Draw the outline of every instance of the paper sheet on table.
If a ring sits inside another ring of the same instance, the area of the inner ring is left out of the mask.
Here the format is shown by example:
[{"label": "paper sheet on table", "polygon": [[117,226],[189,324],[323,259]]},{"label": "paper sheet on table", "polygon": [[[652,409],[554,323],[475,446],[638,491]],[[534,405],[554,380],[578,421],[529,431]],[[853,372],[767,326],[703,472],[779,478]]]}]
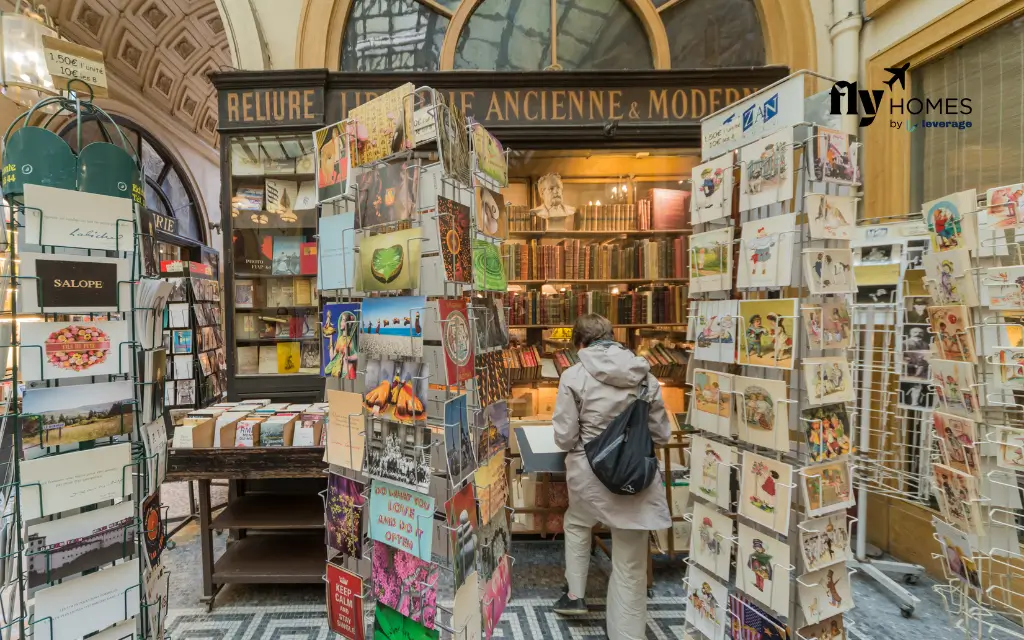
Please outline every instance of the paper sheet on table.
[{"label": "paper sheet on table", "polygon": [[557,446],[554,437],[554,428],[550,425],[538,425],[534,426],[526,425],[516,425],[524,427],[521,432],[528,440],[533,454],[561,453],[564,451]]}]

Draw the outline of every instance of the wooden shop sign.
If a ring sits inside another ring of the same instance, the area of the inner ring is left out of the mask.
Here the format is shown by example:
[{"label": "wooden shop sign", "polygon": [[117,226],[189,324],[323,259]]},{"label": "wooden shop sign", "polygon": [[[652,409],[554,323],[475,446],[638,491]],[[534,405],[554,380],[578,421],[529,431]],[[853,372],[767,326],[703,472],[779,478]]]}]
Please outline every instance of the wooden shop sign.
[{"label": "wooden shop sign", "polygon": [[228,89],[219,92],[219,127],[224,128],[253,128],[295,125],[317,125],[323,123],[324,109],[324,89],[319,87],[248,89]]}]

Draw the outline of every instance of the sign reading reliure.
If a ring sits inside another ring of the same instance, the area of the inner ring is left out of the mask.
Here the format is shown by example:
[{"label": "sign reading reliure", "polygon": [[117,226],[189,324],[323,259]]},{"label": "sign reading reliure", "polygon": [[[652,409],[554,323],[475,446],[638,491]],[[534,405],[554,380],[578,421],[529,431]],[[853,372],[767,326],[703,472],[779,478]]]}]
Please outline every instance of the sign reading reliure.
[{"label": "sign reading reliure", "polygon": [[319,87],[303,87],[301,88],[247,89],[229,89],[220,91],[218,100],[219,126],[223,128],[249,128],[272,127],[292,125],[313,125],[322,124],[324,120],[324,90]]}]

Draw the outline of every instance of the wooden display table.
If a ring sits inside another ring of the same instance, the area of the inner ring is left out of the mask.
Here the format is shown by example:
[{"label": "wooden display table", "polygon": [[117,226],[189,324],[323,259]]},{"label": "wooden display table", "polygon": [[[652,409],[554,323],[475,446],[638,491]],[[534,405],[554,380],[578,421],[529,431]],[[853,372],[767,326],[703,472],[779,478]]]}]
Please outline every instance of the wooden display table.
[{"label": "wooden display table", "polygon": [[[216,595],[225,584],[236,583],[321,583],[327,557],[324,530],[324,507],[321,497],[316,493],[282,495],[274,492],[248,492],[247,482],[273,479],[325,477],[324,449],[320,447],[273,447],[267,448],[209,449],[169,449],[167,481],[197,481],[203,582],[203,601],[212,610]],[[224,510],[213,518],[211,503],[211,482],[214,478],[229,480],[229,500]],[[214,560],[213,531],[226,529],[234,534],[225,552]]]}]

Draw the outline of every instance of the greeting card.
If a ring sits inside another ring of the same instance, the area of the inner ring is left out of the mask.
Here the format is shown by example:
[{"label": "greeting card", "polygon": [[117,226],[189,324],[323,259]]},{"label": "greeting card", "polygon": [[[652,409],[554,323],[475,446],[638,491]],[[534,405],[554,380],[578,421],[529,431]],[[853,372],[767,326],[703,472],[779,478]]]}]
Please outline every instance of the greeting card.
[{"label": "greeting card", "polygon": [[696,369],[694,373],[693,388],[693,401],[690,418],[692,425],[699,429],[727,437],[732,436],[733,375],[700,369]]},{"label": "greeting card", "polygon": [[735,300],[702,300],[697,303],[697,314],[696,321],[697,329],[694,348],[694,358],[729,364],[735,363],[736,343],[736,329],[738,325],[739,302]]},{"label": "greeting card", "polygon": [[694,234],[690,238],[689,247],[690,285],[692,293],[731,289],[732,282],[733,228],[727,228]]},{"label": "greeting card", "polygon": [[738,359],[739,364],[762,366],[776,368],[791,369],[794,365],[795,341],[791,329],[798,315],[796,299],[740,300],[739,311],[741,322],[740,345]]},{"label": "greeting card", "polygon": [[739,514],[748,519],[783,534],[788,534],[793,476],[793,468],[787,464],[745,451],[742,458],[739,504]]},{"label": "greeting card", "polygon": [[787,127],[778,132],[764,137],[740,149],[740,171],[741,175],[740,196],[740,212],[792,199],[794,182],[793,177],[793,128]]},{"label": "greeting card", "polygon": [[771,535],[765,535],[741,522],[738,526],[737,587],[760,604],[777,613],[785,614],[789,611],[791,574],[790,548],[786,542],[781,542]]},{"label": "greeting card", "polygon": [[736,449],[694,434],[691,438],[690,456],[691,480],[691,489],[694,494],[726,510],[731,510],[730,480],[732,467],[736,462]]},{"label": "greeting card", "polygon": [[764,219],[753,220],[743,224],[741,230],[739,258],[736,286],[741,288],[790,286],[793,280],[794,248],[797,237],[796,230],[796,214],[784,214]]},{"label": "greeting card", "polygon": [[922,208],[931,238],[933,251],[943,252],[955,249],[967,249],[973,251],[978,249],[977,232],[978,223],[976,191],[972,189],[951,194],[923,204]]},{"label": "greeting card", "polygon": [[359,267],[360,273],[359,288],[366,292],[409,290],[419,287],[421,243],[422,230],[417,227],[404,230],[362,237],[359,246]]},{"label": "greeting card", "polygon": [[733,520],[713,507],[696,500],[693,505],[692,516],[690,551],[691,558],[702,567],[724,580],[729,580],[734,539]]},{"label": "greeting card", "polygon": [[855,398],[855,391],[849,363],[844,356],[804,358],[802,362],[804,371],[804,377],[807,387],[807,394],[808,402],[812,405],[818,405],[831,403],[852,402]]},{"label": "greeting card", "polygon": [[130,352],[129,323],[121,321],[108,321],[94,320],[80,323],[54,322],[34,322],[20,324],[21,356],[19,363],[23,380],[30,381],[89,376],[114,375],[122,373],[122,364],[127,365]]},{"label": "greeting card", "polygon": [[692,211],[692,224],[699,224],[719,219],[731,214],[732,208],[733,174],[733,154],[726,154],[716,159],[693,167],[691,177],[693,190]]},{"label": "greeting card", "polygon": [[806,520],[799,525],[799,538],[801,558],[806,571],[814,571],[827,566],[846,561],[850,556],[850,544],[851,540],[847,514],[838,512],[827,516]]},{"label": "greeting card", "polygon": [[757,446],[774,449],[785,452],[789,452],[789,429],[788,386],[786,381],[736,376],[733,381],[737,409],[736,416],[739,439]]},{"label": "greeting card", "polygon": [[726,613],[726,600],[728,596],[728,589],[692,564],[687,571],[687,576],[684,581],[687,595],[687,605],[685,615],[686,622],[691,625],[705,637],[711,640],[724,640],[726,628],[730,626]]},{"label": "greeting card", "polygon": [[805,198],[805,207],[808,217],[808,221],[811,239],[820,240],[849,240],[856,222],[856,201],[853,197],[845,196],[818,194],[807,194]]}]

